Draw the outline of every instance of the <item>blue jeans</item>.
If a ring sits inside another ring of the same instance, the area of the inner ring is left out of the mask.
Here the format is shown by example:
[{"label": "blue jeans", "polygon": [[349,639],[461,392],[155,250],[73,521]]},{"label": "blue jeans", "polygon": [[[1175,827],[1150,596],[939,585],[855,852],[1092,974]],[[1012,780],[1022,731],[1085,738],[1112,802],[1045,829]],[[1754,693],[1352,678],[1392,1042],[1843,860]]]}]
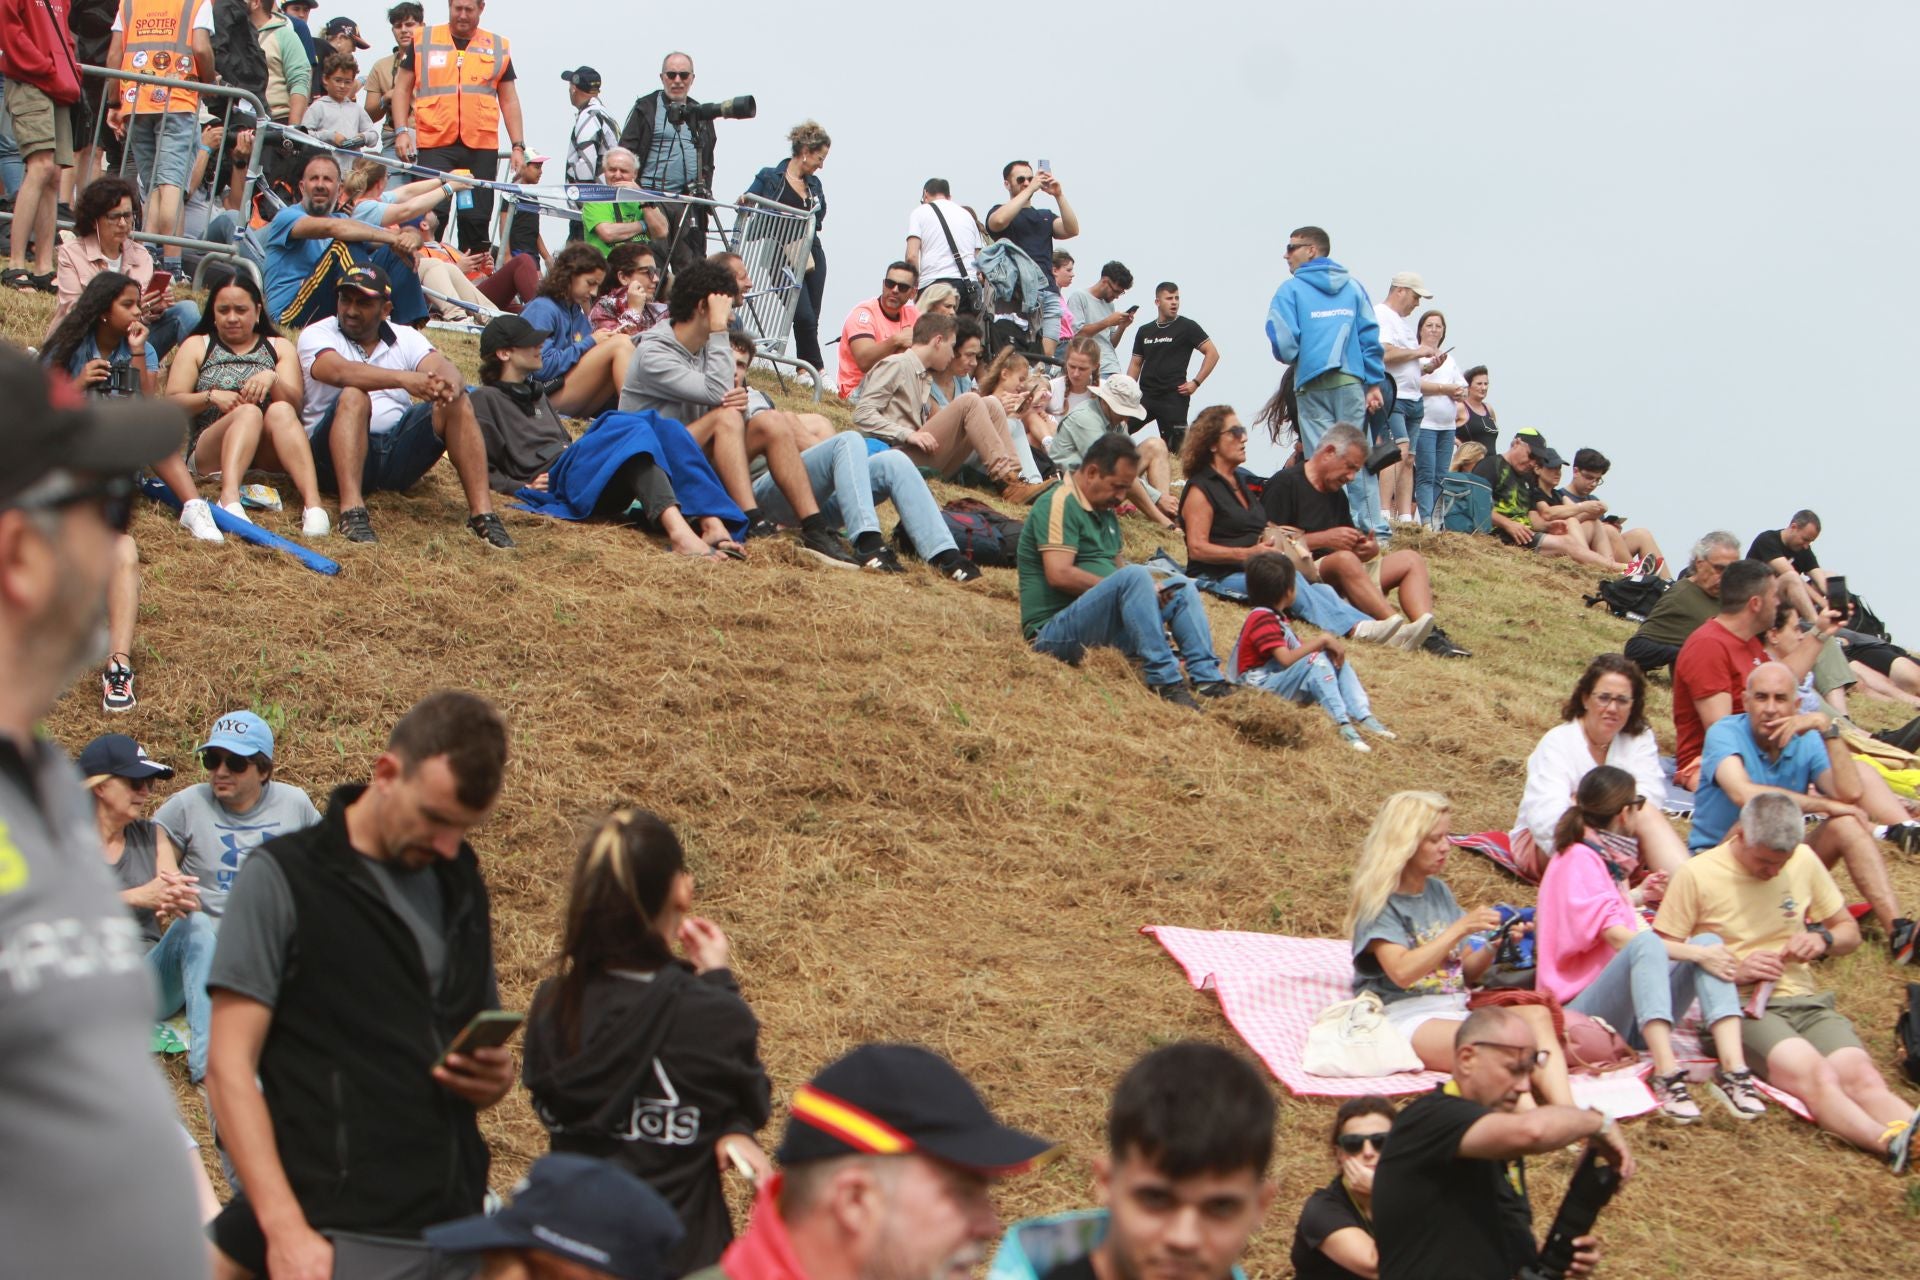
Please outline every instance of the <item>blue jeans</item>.
[{"label": "blue jeans", "polygon": [[[1646,1047],[1640,1029],[1649,1021],[1675,1022],[1698,997],[1702,1024],[1709,1027],[1725,1018],[1740,1016],[1738,989],[1732,983],[1716,977],[1692,963],[1670,961],[1662,939],[1650,929],[1636,934],[1579,995],[1565,1006],[1607,1021],[1636,1048]],[[1708,933],[1687,939],[1691,946],[1719,946],[1721,937]]]},{"label": "blue jeans", "polygon": [[1428,521],[1441,490],[1441,478],[1449,468],[1455,444],[1455,435],[1452,429],[1434,430],[1422,428],[1414,433],[1415,481],[1414,491],[1417,510],[1422,522]]},{"label": "blue jeans", "polygon": [[177,919],[145,957],[158,989],[155,1017],[164,1021],[185,1007],[190,1039],[188,1063],[191,1082],[198,1084],[206,1074],[210,1020],[210,999],[206,985],[215,949],[217,921],[198,910]]},{"label": "blue jeans", "polygon": [[[1223,680],[1203,604],[1191,582],[1179,585],[1163,604],[1156,579],[1144,565],[1128,565],[1117,570],[1044,624],[1031,642],[1035,649],[1070,663],[1079,663],[1088,647],[1116,647],[1143,666],[1146,682],[1154,688],[1182,683],[1181,659],[1185,660],[1187,674],[1198,684]],[[1166,633],[1170,628],[1177,651],[1168,645]]]},{"label": "blue jeans", "polygon": [[[891,500],[917,553],[927,561],[945,551],[957,549],[938,506],[914,464],[896,449],[869,454],[864,437],[856,432],[842,432],[800,454],[813,494],[828,522],[841,526],[851,538],[881,529],[875,503]],[[798,523],[797,515],[769,472],[754,482],[754,501],[775,523]]]},{"label": "blue jeans", "polygon": [[1351,605],[1329,585],[1297,579],[1295,599],[1287,612],[1300,620],[1336,636],[1346,637],[1357,624],[1371,620],[1368,616]]},{"label": "blue jeans", "polygon": [[1310,456],[1318,448],[1320,440],[1327,430],[1340,422],[1362,428],[1366,414],[1364,385],[1357,380],[1338,386],[1316,385],[1296,389],[1298,420],[1296,424],[1302,443],[1303,456]]},{"label": "blue jeans", "polygon": [[[445,451],[445,444],[434,429],[431,402],[416,402],[389,431],[368,433],[367,450],[362,472],[363,493],[409,490],[436,464]],[[337,493],[338,487],[330,446],[332,426],[338,403],[336,399],[310,434],[310,441],[319,487]]]},{"label": "blue jeans", "polygon": [[194,303],[183,301],[170,306],[150,325],[148,343],[158,358],[164,359],[184,337],[190,334],[201,322],[201,311]]},{"label": "blue jeans", "polygon": [[1337,666],[1323,654],[1315,653],[1284,667],[1271,658],[1259,667],[1242,674],[1242,682],[1302,704],[1315,703],[1337,724],[1343,725],[1371,716],[1370,703],[1350,662]]}]

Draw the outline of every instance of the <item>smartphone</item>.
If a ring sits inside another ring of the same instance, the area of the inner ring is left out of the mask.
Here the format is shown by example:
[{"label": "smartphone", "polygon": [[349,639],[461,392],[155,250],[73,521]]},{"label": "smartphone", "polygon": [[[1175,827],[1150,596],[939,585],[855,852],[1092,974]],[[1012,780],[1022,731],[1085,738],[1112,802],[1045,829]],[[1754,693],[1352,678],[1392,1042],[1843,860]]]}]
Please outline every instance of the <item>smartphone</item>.
[{"label": "smartphone", "polygon": [[467,1054],[476,1049],[503,1046],[509,1041],[525,1020],[525,1013],[501,1010],[486,1010],[477,1014],[447,1048],[446,1054]]},{"label": "smartphone", "polygon": [[155,269],[146,290],[149,294],[163,294],[171,284],[173,277],[171,271]]},{"label": "smartphone", "polygon": [[1827,578],[1827,591],[1828,607],[1837,612],[1844,622],[1850,611],[1849,595],[1845,575],[1829,574]]},{"label": "smartphone", "polygon": [[1038,162],[1038,171],[1045,173],[1051,173],[1050,161],[1046,159],[1040,159]]},{"label": "smartphone", "polygon": [[1127,309],[1127,314],[1132,315],[1137,314],[1139,308],[1139,304],[1135,304]]}]

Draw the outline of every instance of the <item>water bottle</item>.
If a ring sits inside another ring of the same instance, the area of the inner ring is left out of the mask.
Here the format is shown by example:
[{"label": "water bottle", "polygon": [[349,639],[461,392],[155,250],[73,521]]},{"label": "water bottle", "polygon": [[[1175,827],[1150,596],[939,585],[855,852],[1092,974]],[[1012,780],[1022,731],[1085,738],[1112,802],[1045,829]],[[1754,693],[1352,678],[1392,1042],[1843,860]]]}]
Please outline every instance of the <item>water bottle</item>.
[{"label": "water bottle", "polygon": [[[457,192],[455,196],[455,207],[458,212],[470,211],[473,207],[473,191],[468,187]],[[449,176],[454,178],[469,179],[473,176],[471,170],[462,168],[449,171]]]}]

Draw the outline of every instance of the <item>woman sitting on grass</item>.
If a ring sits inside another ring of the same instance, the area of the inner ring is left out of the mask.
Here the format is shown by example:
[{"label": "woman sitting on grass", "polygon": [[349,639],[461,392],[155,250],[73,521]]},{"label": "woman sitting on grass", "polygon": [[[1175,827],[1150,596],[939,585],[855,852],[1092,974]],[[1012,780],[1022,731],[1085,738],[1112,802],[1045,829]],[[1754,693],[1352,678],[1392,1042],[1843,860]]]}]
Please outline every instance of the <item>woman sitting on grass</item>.
[{"label": "woman sitting on grass", "polygon": [[1344,641],[1324,631],[1303,644],[1281,614],[1293,603],[1297,573],[1291,561],[1279,552],[1264,551],[1250,558],[1245,569],[1246,592],[1252,607],[1237,641],[1232,667],[1240,683],[1262,689],[1301,704],[1317,703],[1335,724],[1342,740],[1356,752],[1372,751],[1359,732],[1360,728],[1389,741],[1397,736],[1372,713],[1369,700],[1348,659]]},{"label": "woman sitting on grass", "polygon": [[1031,365],[1024,355],[1010,347],[996,355],[979,374],[976,389],[989,405],[989,410],[1005,416],[1009,442],[1020,467],[1020,478],[1031,485],[1042,479],[1036,456],[1044,456],[1044,441],[1052,435],[1056,424],[1046,410],[1047,392],[1044,383],[1036,385],[1032,377]]},{"label": "woman sitting on grass", "polygon": [[[41,349],[41,362],[48,367],[63,370],[88,394],[105,397],[157,396],[160,391],[159,362],[148,340],[139,284],[126,274],[104,270],[88,282],[69,311],[54,328]],[[153,464],[153,471],[182,504],[180,523],[197,539],[216,542],[225,540],[213,519],[208,503],[200,496],[189,473],[183,452]]]},{"label": "woman sitting on grass", "polygon": [[[1440,876],[1450,852],[1450,801],[1439,793],[1406,791],[1388,797],[1368,832],[1354,874],[1346,925],[1352,936],[1355,994],[1371,991],[1382,1000],[1388,1020],[1403,1033],[1426,1068],[1447,1073],[1454,1066],[1453,1035],[1468,1013],[1468,986],[1487,971],[1495,955],[1492,946],[1465,947],[1470,936],[1499,928],[1500,915],[1491,905],[1464,912]],[[1543,1104],[1573,1105],[1564,1055],[1549,1010],[1543,1005],[1516,1005],[1512,1011],[1530,1024],[1543,1050],[1532,1075],[1533,1092]]]},{"label": "woman sitting on grass", "polygon": [[668,1273],[681,1276],[717,1262],[733,1234],[721,1180],[730,1160],[743,1161],[763,1185],[772,1174],[771,1162],[752,1136],[770,1116],[771,1084],[757,1056],[757,1023],[728,968],[731,944],[716,924],[691,914],[694,884],[680,843],[668,824],[649,812],[627,809],[612,813],[583,844],[573,870],[557,973],[536,991],[527,1028],[524,1079],[538,1115],[550,1130],[552,1149],[613,1160],[650,1184],[675,1208],[687,1230]]},{"label": "woman sitting on grass", "polygon": [[1596,833],[1624,834],[1647,804],[1632,773],[1603,764],[1587,772],[1579,784],[1574,806],[1565,811],[1554,834],[1554,849],[1541,882],[1536,917],[1537,989],[1552,993],[1564,1006],[1603,1020],[1653,1056],[1654,1073],[1649,1082],[1665,1117],[1686,1125],[1701,1115],[1672,1046],[1672,1023],[1699,997],[1702,1022],[1709,1027],[1719,1063],[1716,1079],[1737,1119],[1762,1114],[1766,1107],[1743,1056],[1739,996],[1733,980],[1739,961],[1716,934],[1704,933],[1682,942],[1664,940],[1648,926],[1630,897],[1623,870],[1597,850]]},{"label": "woman sitting on grass", "polygon": [[1392,1101],[1376,1094],[1346,1099],[1336,1111],[1330,1144],[1336,1170],[1335,1178],[1304,1202],[1289,1255],[1296,1280],[1374,1280],[1378,1275],[1378,1249],[1374,1238],[1371,1206],[1373,1181],[1396,1111]]},{"label": "woman sitting on grass", "polygon": [[194,472],[220,480],[220,506],[236,519],[249,520],[241,501],[241,484],[249,469],[283,473],[290,477],[303,502],[302,536],[321,537],[330,533],[330,519],[321,504],[312,451],[301,418],[303,380],[294,344],[279,336],[265,309],[262,294],[250,275],[239,273],[214,286],[207,313],[193,334],[182,341],[169,371],[168,396],[192,415],[188,454]]},{"label": "woman sitting on grass", "polygon": [[663,300],[667,291],[664,267],[652,244],[645,241],[631,240],[615,245],[607,259],[607,272],[601,292],[589,312],[589,319],[595,333],[611,331],[635,338],[665,317],[668,309]]},{"label": "woman sitting on grass", "polygon": [[520,313],[534,327],[547,331],[539,377],[542,382],[562,381],[549,395],[556,410],[565,416],[592,417],[616,404],[634,354],[634,340],[614,330],[595,331],[586,311],[597,300],[608,266],[599,251],[582,242],[567,245],[555,258],[538,295]]}]

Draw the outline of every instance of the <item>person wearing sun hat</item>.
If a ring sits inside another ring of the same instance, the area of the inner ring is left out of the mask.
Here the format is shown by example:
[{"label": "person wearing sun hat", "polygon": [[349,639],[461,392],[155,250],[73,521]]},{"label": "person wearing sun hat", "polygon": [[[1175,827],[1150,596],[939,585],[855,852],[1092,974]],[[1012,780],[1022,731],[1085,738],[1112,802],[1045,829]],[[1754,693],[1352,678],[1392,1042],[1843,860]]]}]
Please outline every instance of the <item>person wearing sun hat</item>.
[{"label": "person wearing sun hat", "polygon": [[571,1153],[551,1153],[536,1160],[512,1195],[511,1204],[491,1215],[482,1214],[428,1227],[422,1237],[444,1259],[473,1260],[475,1280],[671,1280],[666,1260],[685,1232],[669,1204],[640,1178],[610,1161]]},{"label": "person wearing sun hat", "polygon": [[1145,478],[1153,471],[1164,477],[1169,453],[1155,426],[1135,432],[1147,414],[1138,382],[1126,374],[1114,374],[1089,387],[1091,397],[1061,420],[1047,447],[1048,455],[1063,473],[1077,470],[1091,444],[1110,431],[1124,431],[1133,439],[1140,452],[1140,477],[1127,495],[1162,528],[1170,528],[1178,508],[1177,500]]},{"label": "person wearing sun hat", "polygon": [[866,1044],[829,1065],[793,1095],[788,1129],[775,1157],[783,1172],[760,1186],[749,1229],[730,1246],[718,1266],[694,1273],[690,1280],[832,1280],[850,1275],[873,1280],[960,1280],[986,1259],[1000,1224],[987,1190],[994,1181],[1031,1170],[1055,1154],[1055,1144],[998,1122],[972,1085],[952,1064],[926,1048],[908,1044]]}]

